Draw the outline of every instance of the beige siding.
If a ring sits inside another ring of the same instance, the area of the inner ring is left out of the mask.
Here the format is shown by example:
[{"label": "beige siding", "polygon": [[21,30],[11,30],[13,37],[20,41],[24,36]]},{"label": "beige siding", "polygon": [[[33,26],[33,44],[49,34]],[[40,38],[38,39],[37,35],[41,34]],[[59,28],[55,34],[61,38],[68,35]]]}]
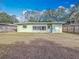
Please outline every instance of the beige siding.
[{"label": "beige siding", "polygon": [[[44,24],[46,25],[40,25],[42,24],[38,25],[27,25],[26,24],[27,28],[23,28],[23,25],[17,25],[17,32],[37,32],[48,33],[49,32],[48,27],[48,25]],[[52,30],[51,28],[52,32],[53,33],[62,33],[62,24],[52,24]],[[46,26],[46,30],[42,31],[44,30],[33,30],[33,26]]]},{"label": "beige siding", "polygon": [[[47,25],[27,25],[26,24],[27,28],[23,28],[23,25],[17,25],[17,32],[47,32]],[[37,30],[33,30],[33,26],[46,26],[46,30],[44,31]]]},{"label": "beige siding", "polygon": [[53,24],[52,27],[52,32],[55,33],[62,33],[62,24]]}]

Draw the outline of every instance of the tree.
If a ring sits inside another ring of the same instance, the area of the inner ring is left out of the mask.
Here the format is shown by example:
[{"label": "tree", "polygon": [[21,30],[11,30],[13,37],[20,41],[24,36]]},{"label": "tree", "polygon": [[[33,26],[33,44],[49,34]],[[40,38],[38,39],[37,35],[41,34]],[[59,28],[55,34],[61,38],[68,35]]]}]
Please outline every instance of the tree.
[{"label": "tree", "polygon": [[71,11],[70,16],[70,20],[71,22],[74,21],[74,23],[79,23],[79,4],[75,4],[75,6],[70,9]]},{"label": "tree", "polygon": [[36,17],[29,17],[31,18],[27,21],[30,22],[39,22],[34,18]]},{"label": "tree", "polygon": [[44,14],[43,20],[48,22],[57,21],[57,19],[58,13],[54,10],[48,9],[50,10],[47,10]]},{"label": "tree", "polygon": [[13,15],[11,16],[12,20],[13,23],[17,23],[20,22],[16,19],[16,15]]},{"label": "tree", "polygon": [[4,12],[1,12],[0,15],[0,23],[15,23],[17,20],[17,22],[19,21],[15,18],[13,17],[15,16],[11,16]]}]

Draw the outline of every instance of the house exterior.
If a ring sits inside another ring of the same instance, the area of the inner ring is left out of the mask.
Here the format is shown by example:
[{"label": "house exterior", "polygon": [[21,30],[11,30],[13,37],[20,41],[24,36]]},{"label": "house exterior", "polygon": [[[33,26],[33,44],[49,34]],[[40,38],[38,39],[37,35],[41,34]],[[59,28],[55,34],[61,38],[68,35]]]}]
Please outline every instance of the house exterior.
[{"label": "house exterior", "polygon": [[37,32],[44,33],[62,33],[62,26],[63,22],[26,22],[28,23],[21,24],[17,24],[17,32],[34,32],[39,33]]},{"label": "house exterior", "polygon": [[12,24],[0,23],[0,32],[16,32],[16,25]]}]

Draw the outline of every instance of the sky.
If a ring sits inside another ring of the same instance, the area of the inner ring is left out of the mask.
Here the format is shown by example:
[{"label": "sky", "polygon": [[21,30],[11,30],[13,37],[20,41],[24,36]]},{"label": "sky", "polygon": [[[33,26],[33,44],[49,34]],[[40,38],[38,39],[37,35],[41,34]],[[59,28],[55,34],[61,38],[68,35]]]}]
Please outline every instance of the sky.
[{"label": "sky", "polygon": [[2,11],[6,12],[10,14],[13,14],[19,16],[22,12],[22,11],[27,9],[38,10],[52,9],[55,9],[59,6],[69,7],[70,5],[75,3],[79,1],[77,0],[0,0],[0,11]]}]

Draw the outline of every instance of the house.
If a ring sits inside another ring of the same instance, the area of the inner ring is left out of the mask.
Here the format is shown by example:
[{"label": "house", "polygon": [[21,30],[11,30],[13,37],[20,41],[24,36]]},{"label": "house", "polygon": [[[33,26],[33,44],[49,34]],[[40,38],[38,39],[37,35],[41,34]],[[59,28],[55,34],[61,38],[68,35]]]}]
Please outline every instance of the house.
[{"label": "house", "polygon": [[65,22],[26,22],[28,23],[21,24],[17,24],[17,32],[34,32],[39,33],[37,32],[44,33],[62,33],[62,24]]},{"label": "house", "polygon": [[0,23],[0,32],[16,32],[16,25],[12,24]]}]

